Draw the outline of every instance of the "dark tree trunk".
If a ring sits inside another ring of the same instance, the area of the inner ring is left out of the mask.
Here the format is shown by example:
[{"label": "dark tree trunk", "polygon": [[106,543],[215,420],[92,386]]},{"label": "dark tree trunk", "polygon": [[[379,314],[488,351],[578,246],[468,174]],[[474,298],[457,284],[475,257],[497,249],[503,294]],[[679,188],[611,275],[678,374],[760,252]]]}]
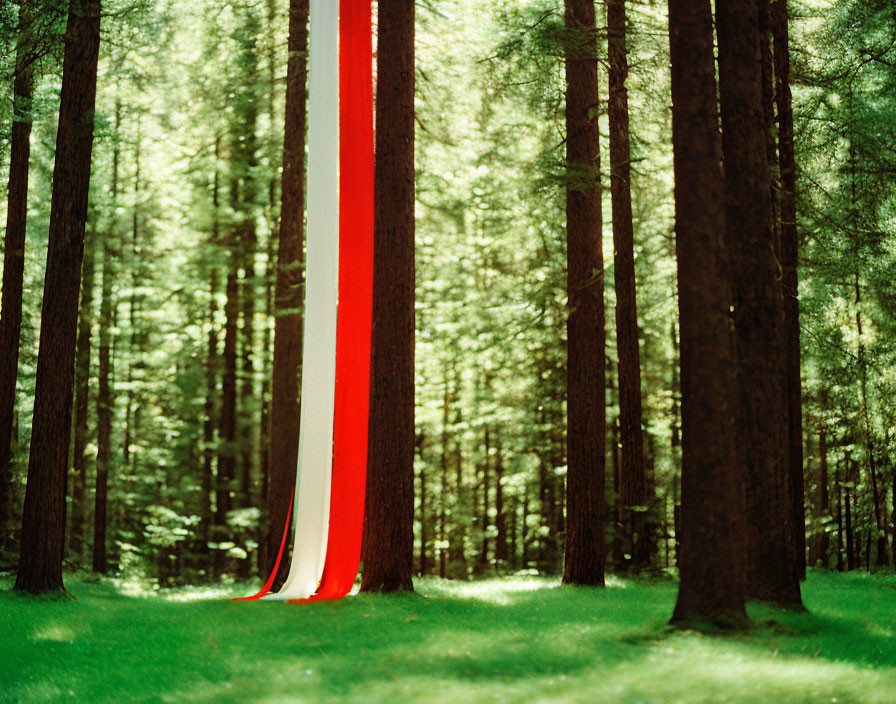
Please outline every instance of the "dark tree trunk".
[{"label": "dark tree trunk", "polygon": [[854,487],[853,480],[853,464],[850,456],[848,453],[844,460],[844,466],[843,475],[845,479],[844,487],[845,520],[846,548],[846,567],[847,571],[851,571],[856,568],[855,546],[852,516],[852,495],[850,489]]},{"label": "dark tree trunk", "polygon": [[92,566],[94,572],[104,574],[107,570],[107,493],[112,454],[111,434],[114,401],[113,396],[112,332],[115,322],[115,303],[113,299],[113,281],[117,274],[114,260],[115,248],[113,244],[118,238],[116,213],[118,205],[120,155],[120,133],[122,122],[122,104],[120,98],[116,98],[115,111],[115,133],[113,139],[112,171],[110,203],[112,225],[103,242],[102,278],[99,320],[97,419],[97,453],[95,485]]},{"label": "dark tree trunk", "polygon": [[15,403],[22,311],[24,256],[26,241],[27,205],[34,79],[32,58],[29,52],[27,29],[31,21],[30,2],[21,5],[19,32],[13,88],[13,121],[11,131],[11,141],[6,230],[5,234],[2,282],[2,302],[0,306],[0,556],[8,546],[12,515],[12,449],[14,445],[15,421]]},{"label": "dark tree trunk", "polygon": [[495,561],[498,568],[506,567],[509,560],[507,530],[508,532],[503,483],[504,469],[501,448],[499,444],[497,451],[495,470],[495,523],[496,527],[495,550]]},{"label": "dark tree trunk", "polygon": [[[94,534],[92,568],[94,572],[102,574],[107,571],[106,535],[107,531],[107,496],[108,478],[111,465],[111,435],[113,403],[112,377],[113,373],[111,352],[112,336],[111,332],[114,325],[115,309],[113,303],[113,279],[116,275],[112,259],[112,247],[109,242],[110,237],[104,244],[103,275],[99,327],[99,354],[97,413],[97,452],[94,521]],[[117,143],[113,169],[113,184],[117,183],[117,160]]]},{"label": "dark tree trunk", "polygon": [[225,321],[223,358],[222,395],[219,423],[219,448],[218,452],[215,523],[219,528],[227,525],[227,514],[232,508],[232,494],[236,462],[236,411],[237,393],[236,378],[237,356],[237,323],[239,304],[237,266],[232,255],[226,282]]},{"label": "dark tree trunk", "polygon": [[676,233],[680,327],[682,451],[681,508],[676,513],[675,530],[679,548],[680,589],[672,622],[707,620],[728,625],[745,622],[743,566],[743,471],[737,455],[735,417],[737,404],[734,345],[729,316],[732,294],[728,273],[728,255],[720,234],[724,229],[724,200],[716,94],[712,18],[709,0],[669,0],[669,16],[672,87]]},{"label": "dark tree trunk", "polygon": [[451,399],[448,373],[446,368],[444,379],[444,394],[442,414],[442,429],[440,441],[440,502],[439,525],[439,539],[441,546],[439,550],[439,576],[444,579],[447,573],[447,551],[445,546],[448,539],[447,530],[447,511],[449,491],[448,486],[448,453],[449,431],[449,416]]},{"label": "dark tree trunk", "polygon": [[[419,564],[419,575],[426,575],[429,568],[428,552],[427,552],[429,537],[427,520],[428,498],[427,475],[425,469],[425,464],[421,463],[421,468],[419,473],[420,485],[420,512],[419,516],[420,524],[420,541]],[[422,460],[422,444],[419,449]]]},{"label": "dark tree trunk", "polygon": [[415,297],[414,220],[414,74],[414,0],[396,0],[378,5],[378,86],[376,98],[376,133],[373,318],[370,423],[362,592],[412,590],[414,487],[414,301]]},{"label": "dark tree trunk", "polygon": [[88,436],[88,418],[91,340],[93,317],[93,303],[95,271],[94,253],[96,233],[92,231],[85,245],[85,256],[82,268],[82,286],[75,359],[75,408],[72,462],[73,483],[71,528],[69,546],[74,560],[79,564],[82,557],[85,540],[85,520],[87,475],[86,452]]},{"label": "dark tree trunk", "polygon": [[626,19],[625,0],[607,0],[607,17],[609,64],[609,113],[612,211],[614,246],[614,262],[619,391],[620,486],[620,501],[623,545],[630,556],[627,566],[636,571],[650,567],[650,544],[652,537],[648,528],[648,494],[643,452],[641,390],[632,212],[630,180],[629,110],[626,83],[628,71],[626,51]]},{"label": "dark tree trunk", "polygon": [[835,483],[837,502],[837,515],[836,519],[837,525],[837,549],[836,570],[841,573],[844,569],[844,528],[843,505],[842,476],[841,463],[839,460],[835,469]]},{"label": "dark tree trunk", "polygon": [[21,551],[15,589],[30,592],[63,590],[62,563],[64,549],[66,481],[72,414],[72,401],[78,306],[90,177],[100,31],[100,0],[73,0],[69,12],[66,34],[47,256],[28,475],[23,513]]},{"label": "dark tree trunk", "polygon": [[214,490],[215,420],[215,400],[217,393],[217,324],[215,320],[217,309],[216,299],[218,286],[217,268],[212,268],[209,275],[209,328],[207,338],[206,367],[206,395],[204,407],[203,442],[203,466],[201,482],[202,494],[200,504],[200,514],[202,525],[203,552],[207,551],[207,544],[211,536],[211,527],[213,523],[213,507],[212,494]]},{"label": "dark tree trunk", "polygon": [[778,117],[778,154],[781,185],[780,198],[780,227],[782,279],[785,309],[789,468],[794,528],[794,548],[800,577],[805,578],[805,531],[801,375],[798,280],[798,236],[796,222],[796,173],[794,149],[794,132],[790,74],[789,36],[787,2],[778,1],[770,4],[770,14],[774,45],[774,55]]},{"label": "dark tree trunk", "polygon": [[[269,461],[270,477],[267,500],[269,520],[266,542],[267,573],[272,571],[285,528],[290,500],[295,485],[299,435],[301,354],[302,350],[303,262],[304,156],[307,92],[306,87],[309,2],[305,0],[291,0],[289,11],[289,49],[283,159],[282,193],[275,302],[274,354],[272,376]],[[290,561],[283,559],[274,587],[285,581]]]},{"label": "dark tree trunk", "polygon": [[788,457],[788,410],[783,390],[787,381],[784,306],[775,254],[765,137],[763,129],[759,18],[756,0],[718,0],[716,13],[719,50],[719,73],[726,196],[726,240],[732,259],[737,364],[740,398],[738,417],[739,451],[747,473],[747,596],[789,607],[801,607],[799,572],[793,549],[793,510]]},{"label": "dark tree trunk", "polygon": [[826,431],[822,429],[819,433],[819,458],[820,462],[818,495],[816,507],[816,516],[822,524],[824,529],[818,536],[816,543],[817,547],[815,559],[815,563],[820,563],[823,568],[828,569],[828,555],[830,547],[830,536],[827,530],[828,517],[830,512],[828,481],[828,460]]},{"label": "dark tree trunk", "polygon": [[603,585],[605,556],[604,533],[606,415],[605,396],[605,338],[604,321],[601,192],[599,155],[597,49],[594,3],[589,0],[565,0],[565,23],[570,32],[565,49],[567,93],[566,97],[567,185],[566,189],[568,296],[567,349],[567,522],[563,584]]}]

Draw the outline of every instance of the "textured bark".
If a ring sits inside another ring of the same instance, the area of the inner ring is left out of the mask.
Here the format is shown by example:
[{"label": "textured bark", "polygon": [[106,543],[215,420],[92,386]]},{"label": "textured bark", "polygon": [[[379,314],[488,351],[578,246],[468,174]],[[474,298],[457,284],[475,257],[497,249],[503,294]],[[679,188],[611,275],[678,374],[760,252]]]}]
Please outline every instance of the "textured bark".
[{"label": "textured bark", "polygon": [[739,385],[738,434],[740,455],[747,473],[747,596],[789,607],[801,607],[799,573],[793,549],[793,509],[791,501],[788,443],[788,410],[783,390],[787,382],[784,305],[778,274],[771,210],[767,156],[763,127],[758,6],[756,0],[718,0],[716,16],[719,50],[719,80],[726,195],[726,241],[732,260],[737,366]]},{"label": "textured bark", "polygon": [[88,438],[88,419],[91,340],[93,317],[93,308],[95,269],[95,245],[96,233],[92,231],[85,246],[85,256],[82,268],[82,288],[79,312],[75,359],[74,422],[72,461],[73,486],[72,491],[72,510],[69,547],[75,562],[80,563],[86,536],[86,528],[85,524],[87,475],[86,450]]},{"label": "textured bark", "polygon": [[796,175],[792,99],[790,81],[790,58],[787,1],[778,0],[769,6],[774,45],[774,61],[778,118],[778,151],[780,182],[780,228],[782,280],[785,310],[789,467],[792,506],[794,527],[793,540],[800,577],[805,578],[806,541],[805,528],[801,372],[798,277],[798,234],[796,222]]},{"label": "textured bark", "polygon": [[629,109],[626,82],[628,71],[626,51],[626,21],[625,0],[608,0],[607,10],[609,64],[609,125],[611,173],[611,192],[614,250],[614,263],[619,391],[620,501],[623,547],[630,556],[625,565],[635,570],[650,568],[652,532],[649,527],[647,480],[643,452],[642,409],[634,249],[630,177]]},{"label": "textured bark", "polygon": [[745,621],[743,566],[743,470],[737,455],[735,417],[737,405],[734,347],[729,315],[733,296],[728,273],[729,261],[723,237],[725,221],[714,60],[712,18],[709,0],[669,0],[675,193],[676,241],[680,327],[682,451],[681,506],[676,516],[675,532],[679,547],[680,588],[672,622],[708,620],[731,626]]},{"label": "textured bark", "polygon": [[72,416],[72,394],[79,294],[89,187],[100,31],[100,0],[73,0],[70,6],[66,34],[50,218],[47,264],[45,279],[28,475],[23,513],[21,551],[15,589],[30,592],[63,590],[62,569],[65,527],[65,489]]},{"label": "textured bark", "polygon": [[2,302],[0,306],[0,556],[4,553],[8,543],[12,517],[12,450],[14,443],[16,385],[22,315],[22,304],[29,168],[32,119],[31,113],[34,83],[33,64],[29,55],[27,29],[31,18],[30,3],[23,3],[20,12],[20,23],[16,54],[16,66],[13,84],[13,111],[7,209],[2,281]]},{"label": "textured bark", "polygon": [[599,153],[597,51],[594,3],[590,0],[565,0],[565,20],[569,35],[566,48],[566,127],[568,182],[566,190],[568,295],[567,348],[567,522],[563,584],[603,585],[605,556],[604,533],[606,415],[605,398],[605,337],[604,322],[601,191]]},{"label": "textured bark", "polygon": [[[269,455],[270,477],[267,499],[269,522],[267,548],[268,573],[272,572],[284,530],[291,496],[295,484],[299,436],[301,355],[302,351],[302,310],[304,285],[303,266],[304,151],[306,127],[306,92],[309,0],[290,0],[289,49],[283,158],[282,191],[275,299],[274,355],[273,359]],[[274,585],[281,584],[288,572],[289,561],[284,559]]]},{"label": "textured bark", "polygon": [[414,333],[415,329],[414,112],[415,65],[414,60],[414,0],[395,0],[378,5],[378,86],[376,96],[376,153],[375,178],[373,317],[370,426],[363,562],[362,592],[412,590],[414,490]]}]

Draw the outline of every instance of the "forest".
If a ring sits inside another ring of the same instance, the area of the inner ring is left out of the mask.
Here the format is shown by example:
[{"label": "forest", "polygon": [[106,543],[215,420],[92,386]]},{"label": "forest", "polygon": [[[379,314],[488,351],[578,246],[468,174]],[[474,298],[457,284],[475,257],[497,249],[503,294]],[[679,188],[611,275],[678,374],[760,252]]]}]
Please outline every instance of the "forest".
[{"label": "forest", "polygon": [[[0,3],[0,209],[3,271],[0,317],[0,628],[0,701],[434,701],[530,699],[542,701],[891,701],[896,685],[896,19],[889,0],[133,0],[6,0]],[[296,606],[230,604],[271,577],[275,590],[287,580],[300,448],[304,348],[321,332],[305,319],[315,170],[309,133],[322,118],[314,98],[315,11],[372,6],[371,63],[375,158],[372,168],[372,320],[365,508],[358,580],[346,600]]]}]

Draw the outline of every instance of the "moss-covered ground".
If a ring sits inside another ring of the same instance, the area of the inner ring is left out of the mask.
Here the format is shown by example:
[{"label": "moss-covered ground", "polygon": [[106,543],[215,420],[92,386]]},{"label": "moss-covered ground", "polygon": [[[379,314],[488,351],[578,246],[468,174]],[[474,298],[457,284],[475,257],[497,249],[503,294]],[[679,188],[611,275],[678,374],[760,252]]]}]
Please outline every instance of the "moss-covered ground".
[{"label": "moss-covered ground", "polygon": [[789,613],[755,605],[749,611],[756,627],[745,633],[723,635],[667,628],[676,593],[675,582],[611,579],[607,589],[561,588],[555,579],[518,577],[467,583],[419,580],[416,595],[354,595],[340,602],[299,605],[229,602],[226,597],[243,592],[239,586],[149,592],[134,584],[67,579],[75,600],[42,600],[10,593],[11,579],[0,580],[0,702],[378,702],[786,702],[896,703],[896,577],[812,573],[803,590],[808,613]]}]

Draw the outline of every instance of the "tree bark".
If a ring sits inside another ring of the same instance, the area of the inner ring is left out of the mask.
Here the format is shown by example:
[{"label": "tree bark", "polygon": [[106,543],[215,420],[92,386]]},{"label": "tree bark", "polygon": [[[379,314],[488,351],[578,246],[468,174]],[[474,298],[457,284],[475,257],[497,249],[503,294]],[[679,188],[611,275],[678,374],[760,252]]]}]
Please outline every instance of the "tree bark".
[{"label": "tree bark", "polygon": [[605,379],[604,280],[598,115],[597,38],[594,3],[589,0],[565,0],[565,22],[569,34],[565,48],[567,93],[566,100],[567,184],[566,190],[568,319],[567,324],[567,522],[563,584],[604,585],[605,457],[606,432]]},{"label": "tree bark", "polygon": [[237,392],[236,378],[237,364],[237,322],[239,307],[239,300],[236,255],[232,253],[229,272],[226,281],[225,322],[223,355],[222,396],[219,420],[219,446],[217,466],[215,525],[223,528],[227,523],[227,514],[233,506],[232,494],[236,463],[236,414]]},{"label": "tree bark", "polygon": [[415,227],[414,150],[414,97],[415,77],[413,0],[395,0],[378,5],[378,86],[376,96],[376,134],[373,312],[371,395],[362,592],[413,590],[414,438]]},{"label": "tree bark", "polygon": [[609,123],[611,174],[611,193],[614,247],[614,263],[619,391],[620,501],[624,548],[630,556],[625,565],[636,571],[650,568],[650,541],[647,487],[643,449],[641,386],[630,174],[629,110],[626,83],[628,72],[626,49],[626,19],[625,0],[607,0],[607,20],[609,63]]},{"label": "tree bark", "polygon": [[[309,0],[290,0],[287,79],[280,224],[275,295],[275,319],[269,450],[270,480],[267,499],[269,522],[267,537],[268,574],[272,571],[284,530],[296,476],[299,435],[302,335],[303,275],[304,150],[306,129],[308,20]],[[290,561],[283,559],[275,583],[275,587],[285,581]]]},{"label": "tree bark", "polygon": [[4,238],[4,252],[2,282],[2,302],[0,306],[0,556],[4,553],[9,541],[10,523],[12,519],[12,449],[14,445],[16,385],[22,316],[22,304],[27,215],[27,208],[34,69],[29,50],[28,31],[32,15],[30,2],[23,2],[20,10],[13,92],[13,122],[11,130],[11,141],[6,230]]},{"label": "tree bark", "polygon": [[787,1],[778,0],[769,6],[774,46],[774,56],[778,118],[778,154],[781,185],[780,200],[780,230],[782,279],[785,310],[789,458],[789,468],[794,527],[794,547],[800,577],[805,578],[805,537],[802,409],[798,274],[798,234],[796,222],[796,176],[792,98],[790,82],[790,58]]},{"label": "tree bark", "polygon": [[72,394],[79,294],[89,188],[100,33],[101,0],[72,0],[67,24],[50,218],[47,264],[45,279],[28,475],[23,513],[21,551],[15,590],[31,592],[64,590],[62,572],[65,526],[65,489],[72,414]]},{"label": "tree bark", "polygon": [[[93,571],[103,575],[107,570],[106,536],[107,530],[107,498],[108,478],[111,465],[111,435],[113,404],[114,404],[112,382],[113,371],[111,351],[112,339],[111,330],[114,325],[115,309],[113,302],[113,280],[116,276],[112,248],[109,242],[110,237],[104,245],[103,277],[99,326],[99,357],[97,411],[97,454],[94,515]],[[117,145],[113,168],[113,184],[117,184],[118,160]],[[117,188],[113,185],[113,194]]]},{"label": "tree bark", "polygon": [[827,530],[828,517],[830,510],[828,480],[828,463],[827,440],[826,432],[823,428],[819,433],[819,454],[820,458],[819,477],[819,492],[816,507],[816,517],[823,523],[825,530],[819,534],[816,544],[817,548],[815,561],[820,563],[823,568],[828,569],[828,557],[830,546],[830,536]]},{"label": "tree bark", "polygon": [[115,133],[113,139],[112,172],[110,200],[111,226],[103,244],[102,280],[99,321],[97,424],[97,453],[95,487],[92,568],[94,572],[104,574],[107,570],[107,554],[106,550],[108,478],[111,466],[112,451],[111,436],[114,403],[112,351],[112,329],[115,323],[115,307],[113,288],[113,281],[117,275],[114,259],[115,249],[113,244],[119,236],[117,229],[117,218],[122,119],[122,100],[117,96],[115,107]]},{"label": "tree bark", "polygon": [[726,195],[726,240],[732,259],[737,365],[740,399],[738,422],[739,451],[747,473],[747,596],[787,607],[802,607],[798,570],[793,548],[794,524],[788,446],[788,410],[783,390],[787,382],[784,304],[779,280],[772,223],[766,146],[763,128],[759,21],[757,0],[718,0],[716,14],[719,51],[719,80]]},{"label": "tree bark", "polygon": [[713,26],[709,0],[669,0],[675,195],[676,241],[680,327],[682,454],[681,505],[675,531],[679,547],[680,588],[672,622],[709,621],[732,626],[745,622],[743,559],[743,469],[737,453],[735,417],[737,405],[734,346],[729,317],[733,295],[730,282],[728,253],[721,235],[725,226],[724,199],[713,49]]},{"label": "tree bark", "polygon": [[86,450],[88,437],[88,415],[91,343],[95,270],[95,245],[96,233],[92,232],[85,246],[85,256],[82,268],[82,287],[78,321],[75,361],[75,407],[72,464],[73,477],[71,531],[69,543],[70,551],[76,563],[80,563],[86,536],[85,515],[86,509],[87,475]]}]

